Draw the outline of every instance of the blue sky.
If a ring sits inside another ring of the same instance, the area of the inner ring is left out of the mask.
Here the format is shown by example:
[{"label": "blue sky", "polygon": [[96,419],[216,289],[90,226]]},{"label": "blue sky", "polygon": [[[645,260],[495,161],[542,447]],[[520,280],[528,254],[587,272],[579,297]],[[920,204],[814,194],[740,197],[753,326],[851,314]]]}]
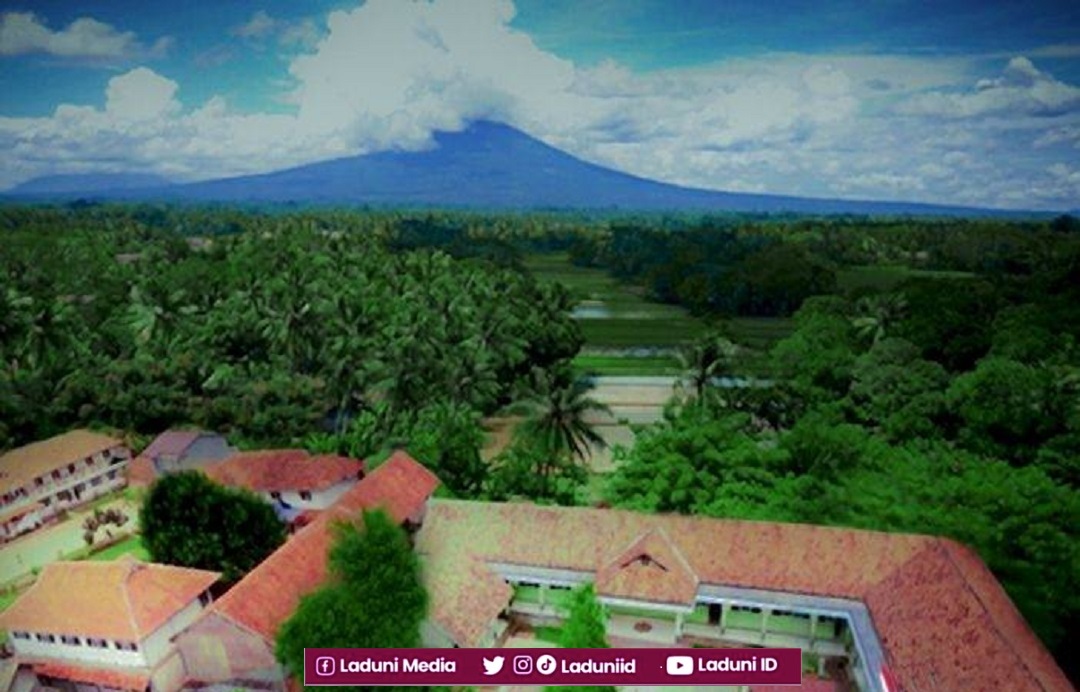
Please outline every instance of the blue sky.
[{"label": "blue sky", "polygon": [[707,188],[830,197],[896,199],[1020,208],[1080,208],[1080,2],[973,2],[690,0],[408,0],[176,3],[127,0],[0,2],[0,189],[45,174],[98,171],[152,172],[183,180],[258,172],[330,157],[427,145],[432,130],[457,129],[473,118],[490,118],[509,123],[583,158],[648,177]]}]

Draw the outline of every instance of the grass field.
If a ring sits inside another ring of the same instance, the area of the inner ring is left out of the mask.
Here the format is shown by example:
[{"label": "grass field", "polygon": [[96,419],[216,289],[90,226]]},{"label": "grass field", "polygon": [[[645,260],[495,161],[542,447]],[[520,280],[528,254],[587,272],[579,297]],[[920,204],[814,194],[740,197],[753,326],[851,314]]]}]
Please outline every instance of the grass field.
[{"label": "grass field", "polygon": [[7,589],[9,590],[0,591],[0,612],[2,612],[8,608],[21,595],[20,591],[13,589]]},{"label": "grass field", "polygon": [[[587,352],[574,363],[581,369],[592,368],[601,375],[647,375],[670,374],[677,362],[667,353],[631,354],[612,354],[611,350],[632,350],[669,351],[697,337],[707,329],[706,324],[681,307],[654,302],[644,298],[642,288],[621,283],[600,269],[575,267],[563,252],[528,256],[524,264],[539,280],[563,283],[580,303],[585,303],[580,321]],[[726,322],[735,340],[751,348],[763,349],[792,332],[792,322],[784,318],[736,318]]]},{"label": "grass field", "polygon": [[647,357],[638,357],[615,355],[589,354],[582,354],[574,359],[573,365],[577,371],[583,374],[592,374],[604,376],[650,376],[669,375],[673,376],[681,374],[678,358],[665,356]]},{"label": "grass field", "polygon": [[905,281],[911,279],[923,278],[946,279],[970,279],[976,275],[967,272],[913,269],[902,265],[874,265],[866,266],[848,267],[840,270],[836,279],[841,290],[847,292],[864,290],[887,291],[892,290]]},{"label": "grass field", "polygon": [[88,559],[96,561],[109,561],[114,560],[126,554],[130,554],[143,561],[150,561],[150,555],[143,545],[140,537],[136,535],[128,538],[91,555]]}]

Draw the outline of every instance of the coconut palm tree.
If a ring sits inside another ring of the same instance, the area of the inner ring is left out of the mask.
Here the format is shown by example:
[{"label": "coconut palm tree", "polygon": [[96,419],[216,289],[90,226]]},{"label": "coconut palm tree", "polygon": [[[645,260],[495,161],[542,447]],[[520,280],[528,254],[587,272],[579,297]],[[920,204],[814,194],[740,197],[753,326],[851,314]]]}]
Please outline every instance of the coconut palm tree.
[{"label": "coconut palm tree", "polygon": [[902,319],[907,309],[907,304],[903,294],[881,294],[861,297],[855,304],[856,314],[851,323],[860,339],[872,345],[877,343],[890,333],[898,322]]},{"label": "coconut palm tree", "polygon": [[698,339],[682,348],[678,354],[681,367],[693,389],[697,398],[701,398],[710,383],[715,379],[731,373],[734,361],[740,350],[739,346],[718,332],[712,330]]},{"label": "coconut palm tree", "polygon": [[523,432],[553,456],[564,456],[583,461],[591,455],[590,445],[602,448],[607,444],[586,419],[590,413],[611,413],[607,406],[588,396],[589,391],[595,386],[588,379],[572,378],[567,368],[536,373],[537,387],[536,395],[529,402],[532,412],[523,424]]}]

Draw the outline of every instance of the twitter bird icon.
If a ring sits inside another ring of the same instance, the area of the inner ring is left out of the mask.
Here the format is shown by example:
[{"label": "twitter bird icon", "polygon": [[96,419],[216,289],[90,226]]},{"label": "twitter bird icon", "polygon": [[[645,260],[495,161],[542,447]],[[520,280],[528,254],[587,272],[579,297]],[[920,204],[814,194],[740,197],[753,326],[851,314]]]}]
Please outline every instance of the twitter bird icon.
[{"label": "twitter bird icon", "polygon": [[501,671],[504,663],[504,656],[497,656],[490,660],[484,656],[482,660],[484,668],[484,674],[490,676],[495,675]]}]

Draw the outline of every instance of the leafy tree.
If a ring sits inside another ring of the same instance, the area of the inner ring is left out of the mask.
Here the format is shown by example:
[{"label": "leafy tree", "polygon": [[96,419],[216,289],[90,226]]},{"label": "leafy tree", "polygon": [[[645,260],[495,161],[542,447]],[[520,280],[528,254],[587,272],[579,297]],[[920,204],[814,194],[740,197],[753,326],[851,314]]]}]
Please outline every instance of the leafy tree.
[{"label": "leafy tree", "polygon": [[847,318],[815,310],[813,305],[809,305],[796,315],[797,328],[794,333],[774,346],[770,354],[770,371],[775,377],[786,380],[792,389],[807,403],[837,400],[846,394],[850,386],[858,350],[853,327]]},{"label": "leafy tree", "polygon": [[303,679],[304,648],[415,648],[421,645],[421,625],[427,614],[428,597],[420,578],[420,564],[403,529],[382,511],[364,511],[360,526],[349,523],[335,524],[335,535],[329,558],[327,581],[315,591],[303,597],[296,611],[281,627],[276,638],[275,656],[292,677]]},{"label": "leafy tree", "polygon": [[854,416],[860,423],[880,430],[893,440],[901,441],[919,438],[933,439],[940,436],[943,431],[941,425],[946,412],[945,391],[949,383],[948,374],[941,365],[921,358],[917,346],[901,339],[887,338],[874,344],[871,349],[856,359],[848,399],[854,410]]},{"label": "leafy tree", "polygon": [[963,424],[959,437],[962,444],[975,451],[1024,463],[1030,462],[1040,446],[1049,439],[1065,430],[1063,403],[1052,397],[1050,371],[1002,358],[990,358],[982,360],[975,370],[957,377],[948,391],[948,403]]},{"label": "leafy tree", "polygon": [[464,404],[442,401],[423,408],[417,415],[405,446],[416,459],[428,466],[457,497],[476,497],[489,470],[479,454],[486,438],[476,413]]},{"label": "leafy tree", "polygon": [[651,512],[676,512],[752,518],[778,518],[787,514],[784,508],[785,480],[773,470],[784,467],[788,453],[774,445],[763,445],[754,431],[751,419],[747,414],[725,413],[717,415],[702,404],[693,404],[672,413],[664,423],[639,430],[633,448],[616,450],[617,467],[608,484],[607,497],[615,506]]},{"label": "leafy tree", "polygon": [[233,583],[261,562],[285,541],[285,528],[269,504],[249,491],[219,486],[199,471],[187,471],[164,476],[154,483],[140,511],[140,520],[143,542],[154,561],[221,572],[224,583]]},{"label": "leafy tree", "polygon": [[491,461],[489,474],[484,486],[485,498],[495,501],[522,499],[562,505],[575,505],[580,503],[583,489],[588,480],[588,472],[566,455],[551,455],[527,438],[516,436],[511,445]]},{"label": "leafy tree", "polygon": [[[560,646],[564,648],[610,648],[606,635],[607,614],[598,599],[592,584],[586,584],[573,590],[570,597],[569,614],[563,625],[559,640]],[[549,686],[544,689],[549,692],[566,692],[583,689],[589,692],[614,692],[616,688],[608,686],[575,687]]]}]

